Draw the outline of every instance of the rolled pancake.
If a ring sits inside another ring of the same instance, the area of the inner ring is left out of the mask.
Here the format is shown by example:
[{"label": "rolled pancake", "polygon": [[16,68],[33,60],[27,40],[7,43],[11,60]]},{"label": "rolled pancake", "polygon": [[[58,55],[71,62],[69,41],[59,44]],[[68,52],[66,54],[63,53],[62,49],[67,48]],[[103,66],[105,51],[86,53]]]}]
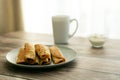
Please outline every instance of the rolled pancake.
[{"label": "rolled pancake", "polygon": [[51,52],[52,59],[54,63],[55,64],[61,63],[66,61],[65,60],[65,59],[61,51],[58,47],[54,46],[51,46],[50,49],[50,54]]},{"label": "rolled pancake", "polygon": [[46,59],[47,57],[50,61],[51,57],[51,56],[49,48],[47,46],[40,44],[35,44],[35,51],[37,54],[41,59]]},{"label": "rolled pancake", "polygon": [[26,63],[25,60],[25,53],[24,48],[20,48],[18,55],[18,57],[16,63],[19,64],[25,64]]},{"label": "rolled pancake", "polygon": [[29,64],[36,64],[37,59],[36,55],[35,50],[32,44],[28,43],[25,43],[24,48],[25,46],[24,50],[25,48],[25,61]]}]

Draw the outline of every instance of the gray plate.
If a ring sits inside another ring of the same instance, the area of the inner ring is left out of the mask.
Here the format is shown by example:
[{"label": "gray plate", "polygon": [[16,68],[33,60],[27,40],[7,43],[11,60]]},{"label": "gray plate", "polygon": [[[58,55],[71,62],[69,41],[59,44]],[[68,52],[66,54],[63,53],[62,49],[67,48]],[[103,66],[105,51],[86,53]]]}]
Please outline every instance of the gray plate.
[{"label": "gray plate", "polygon": [[8,53],[6,56],[7,61],[12,64],[18,66],[23,67],[36,68],[45,68],[58,66],[68,63],[72,61],[76,58],[77,54],[73,49],[67,47],[61,46],[57,46],[62,52],[65,58],[66,58],[66,62],[61,63],[57,64],[53,64],[51,61],[51,64],[47,65],[28,65],[20,64],[16,64],[17,56],[18,56],[19,48],[15,49],[14,49],[9,52]]}]

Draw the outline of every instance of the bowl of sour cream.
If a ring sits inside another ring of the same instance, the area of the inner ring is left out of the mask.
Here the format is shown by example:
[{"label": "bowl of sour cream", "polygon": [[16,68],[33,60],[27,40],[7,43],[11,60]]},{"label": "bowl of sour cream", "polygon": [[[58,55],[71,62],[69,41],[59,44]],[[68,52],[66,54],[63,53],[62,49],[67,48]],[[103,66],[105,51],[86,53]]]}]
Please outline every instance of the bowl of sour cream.
[{"label": "bowl of sour cream", "polygon": [[107,39],[103,36],[105,35],[99,34],[93,34],[88,37],[90,38],[88,38],[93,47],[99,48],[103,47],[104,44],[106,40]]}]

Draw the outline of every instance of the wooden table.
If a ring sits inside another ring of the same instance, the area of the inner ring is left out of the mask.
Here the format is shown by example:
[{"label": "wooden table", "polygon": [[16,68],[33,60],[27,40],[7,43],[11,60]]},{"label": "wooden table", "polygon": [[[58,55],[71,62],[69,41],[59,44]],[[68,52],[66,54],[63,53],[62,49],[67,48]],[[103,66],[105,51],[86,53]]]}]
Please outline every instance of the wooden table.
[{"label": "wooden table", "polygon": [[7,53],[11,50],[15,48],[21,47],[25,42],[30,42],[48,44],[53,44],[53,36],[45,34],[30,33],[20,32],[11,32],[11,33],[0,35],[0,80],[24,80],[29,79],[36,80],[34,79],[43,80],[120,80],[120,40],[116,40],[108,39],[103,48],[100,49],[92,48],[90,43],[89,43],[88,39],[79,37],[74,37],[69,40],[69,44],[67,45],[63,45],[71,48],[75,50],[78,54],[77,58],[73,61],[65,65],[59,67],[44,69],[35,69],[23,68],[15,66],[7,62],[7,61],[5,57]]}]

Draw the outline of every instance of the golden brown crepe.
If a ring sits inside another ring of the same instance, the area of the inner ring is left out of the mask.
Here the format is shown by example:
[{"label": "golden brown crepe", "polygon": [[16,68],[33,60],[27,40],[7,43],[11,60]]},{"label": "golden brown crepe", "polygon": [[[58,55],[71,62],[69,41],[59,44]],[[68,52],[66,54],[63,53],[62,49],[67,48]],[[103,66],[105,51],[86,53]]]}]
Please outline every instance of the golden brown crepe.
[{"label": "golden brown crepe", "polygon": [[24,48],[25,46],[24,50],[25,48],[25,61],[29,64],[36,64],[37,59],[36,55],[35,50],[32,44],[28,43],[25,43]]},{"label": "golden brown crepe", "polygon": [[20,48],[18,55],[18,57],[16,63],[19,64],[25,64],[26,63],[24,58],[25,56],[24,48]]},{"label": "golden brown crepe", "polygon": [[50,49],[50,54],[51,52],[52,59],[54,63],[55,64],[61,63],[66,61],[65,60],[65,59],[61,51],[58,47],[54,46],[51,46]]},{"label": "golden brown crepe", "polygon": [[38,56],[42,59],[48,58],[51,59],[51,56],[49,48],[47,46],[40,44],[35,44],[35,50]]}]

